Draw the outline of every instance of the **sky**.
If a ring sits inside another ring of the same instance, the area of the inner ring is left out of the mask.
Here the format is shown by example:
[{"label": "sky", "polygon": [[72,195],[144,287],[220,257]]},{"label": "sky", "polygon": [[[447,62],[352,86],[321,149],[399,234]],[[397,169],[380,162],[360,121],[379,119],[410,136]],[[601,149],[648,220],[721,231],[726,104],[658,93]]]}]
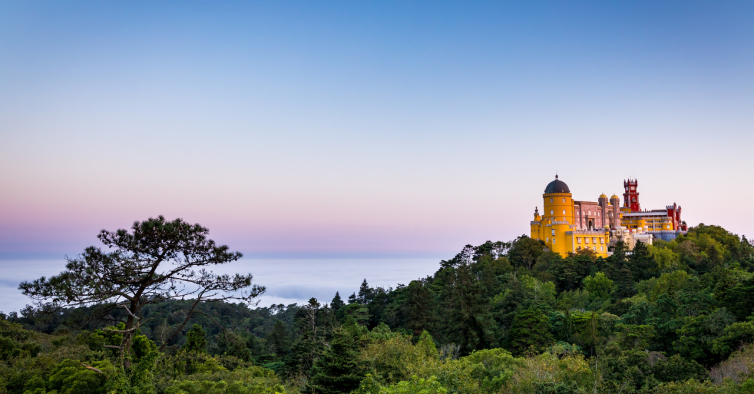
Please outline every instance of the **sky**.
[{"label": "sky", "polygon": [[621,194],[623,179],[638,177],[642,208],[661,208],[678,202],[689,225],[718,224],[739,235],[754,235],[753,182],[754,102],[754,1],[534,1],[520,2],[378,1],[194,2],[188,1],[60,2],[0,1],[0,258],[74,255],[93,244],[100,229],[128,228],[134,221],[162,215],[207,226],[213,239],[253,258],[378,257],[451,257],[466,244],[511,239],[529,232],[529,222],[546,186],[558,172],[577,200],[595,201],[600,193]]}]

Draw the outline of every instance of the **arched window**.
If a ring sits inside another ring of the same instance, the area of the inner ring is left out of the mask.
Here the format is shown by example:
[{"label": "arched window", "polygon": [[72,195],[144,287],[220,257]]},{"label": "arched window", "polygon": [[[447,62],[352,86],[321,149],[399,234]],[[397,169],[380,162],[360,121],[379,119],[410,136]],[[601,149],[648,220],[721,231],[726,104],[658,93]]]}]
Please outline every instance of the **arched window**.
[{"label": "arched window", "polygon": [[566,210],[563,210],[563,215],[566,215]]},{"label": "arched window", "polygon": [[553,198],[550,198],[550,203],[553,203]]},{"label": "arched window", "polygon": [[554,211],[552,209],[550,212],[550,215],[554,215]]},{"label": "arched window", "polygon": [[563,198],[562,201],[564,204],[566,202],[565,198]]}]

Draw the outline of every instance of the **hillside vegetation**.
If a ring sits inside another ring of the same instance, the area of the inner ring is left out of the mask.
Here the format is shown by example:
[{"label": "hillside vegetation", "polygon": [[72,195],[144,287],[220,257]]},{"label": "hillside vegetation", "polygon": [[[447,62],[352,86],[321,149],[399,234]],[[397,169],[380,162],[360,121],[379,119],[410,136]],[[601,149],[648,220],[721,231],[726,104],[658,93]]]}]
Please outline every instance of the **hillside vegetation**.
[{"label": "hillside vegetation", "polygon": [[437,273],[395,288],[372,288],[365,279],[358,293],[343,297],[338,293],[331,301],[311,299],[307,305],[282,305],[252,309],[242,303],[168,300],[144,305],[138,330],[129,333],[131,346],[124,354],[122,345],[126,311],[99,305],[62,309],[46,306],[0,316],[0,393],[37,394],[116,393],[452,393],[754,393],[754,315],[754,249],[745,237],[738,237],[720,227],[701,224],[673,242],[640,243],[630,254],[620,242],[611,257],[603,259],[586,252],[564,258],[546,250],[541,242],[523,236],[511,242],[492,242],[466,247],[452,259],[441,261]]}]

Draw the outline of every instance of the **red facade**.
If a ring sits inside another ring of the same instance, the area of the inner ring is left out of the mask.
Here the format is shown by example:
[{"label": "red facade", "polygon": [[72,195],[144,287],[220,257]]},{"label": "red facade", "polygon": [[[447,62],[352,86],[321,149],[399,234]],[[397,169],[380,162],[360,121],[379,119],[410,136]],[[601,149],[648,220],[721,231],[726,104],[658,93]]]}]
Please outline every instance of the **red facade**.
[{"label": "red facade", "polygon": [[624,206],[629,207],[632,212],[636,212],[640,211],[639,194],[637,190],[638,185],[638,181],[629,179],[628,181],[624,181]]}]

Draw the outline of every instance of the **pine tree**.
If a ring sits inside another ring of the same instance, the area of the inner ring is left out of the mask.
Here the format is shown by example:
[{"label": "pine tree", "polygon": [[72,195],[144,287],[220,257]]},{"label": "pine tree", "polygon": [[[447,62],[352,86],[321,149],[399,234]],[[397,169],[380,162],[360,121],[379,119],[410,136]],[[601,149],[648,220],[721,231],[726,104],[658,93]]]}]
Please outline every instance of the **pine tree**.
[{"label": "pine tree", "polygon": [[323,351],[320,358],[316,360],[311,370],[309,389],[317,393],[329,394],[348,393],[357,389],[364,375],[362,366],[358,359],[358,354],[354,334],[346,327],[341,327],[336,329],[330,346]]},{"label": "pine tree", "polygon": [[406,318],[406,325],[409,329],[413,330],[416,335],[420,334],[422,331],[430,329],[433,320],[434,306],[434,296],[430,290],[420,281],[411,281],[407,288],[407,297],[403,307],[403,312]]},{"label": "pine tree", "polygon": [[637,242],[630,256],[628,265],[631,269],[633,280],[638,281],[649,279],[657,269],[657,264],[650,252],[648,247],[642,242]]},{"label": "pine tree", "polygon": [[288,331],[285,325],[281,320],[277,320],[271,333],[267,336],[268,343],[272,344],[278,357],[278,358],[282,358],[289,352],[290,348],[290,339]]},{"label": "pine tree", "polygon": [[511,351],[514,355],[521,355],[531,351],[540,352],[553,343],[554,339],[550,331],[550,325],[549,320],[545,314],[538,310],[532,308],[519,312],[515,317],[512,326],[508,334],[507,349]]},{"label": "pine tree", "polygon": [[369,286],[365,278],[361,285],[357,298],[357,302],[361,304],[369,304],[373,299],[375,294],[375,290],[369,287]]},{"label": "pine tree", "polygon": [[376,327],[379,323],[384,321],[386,312],[391,300],[391,289],[386,290],[379,286],[378,288],[374,289],[372,301],[368,303],[368,308],[370,316],[370,321],[368,327],[369,329]]},{"label": "pine tree", "polygon": [[618,300],[630,297],[637,293],[636,292],[632,275],[631,271],[627,267],[623,267],[623,268],[619,270],[616,278],[611,292],[611,296],[614,300]]},{"label": "pine tree", "polygon": [[332,310],[337,312],[340,308],[341,308],[346,305],[345,304],[342,299],[338,292],[336,290],[336,294],[335,296],[331,302],[331,306]]},{"label": "pine tree", "polygon": [[467,354],[474,350],[494,347],[496,324],[489,309],[489,302],[485,297],[485,289],[482,284],[475,280],[468,264],[460,264],[449,277],[442,295],[441,313],[444,317],[444,333],[445,341],[459,344],[463,353]]}]

